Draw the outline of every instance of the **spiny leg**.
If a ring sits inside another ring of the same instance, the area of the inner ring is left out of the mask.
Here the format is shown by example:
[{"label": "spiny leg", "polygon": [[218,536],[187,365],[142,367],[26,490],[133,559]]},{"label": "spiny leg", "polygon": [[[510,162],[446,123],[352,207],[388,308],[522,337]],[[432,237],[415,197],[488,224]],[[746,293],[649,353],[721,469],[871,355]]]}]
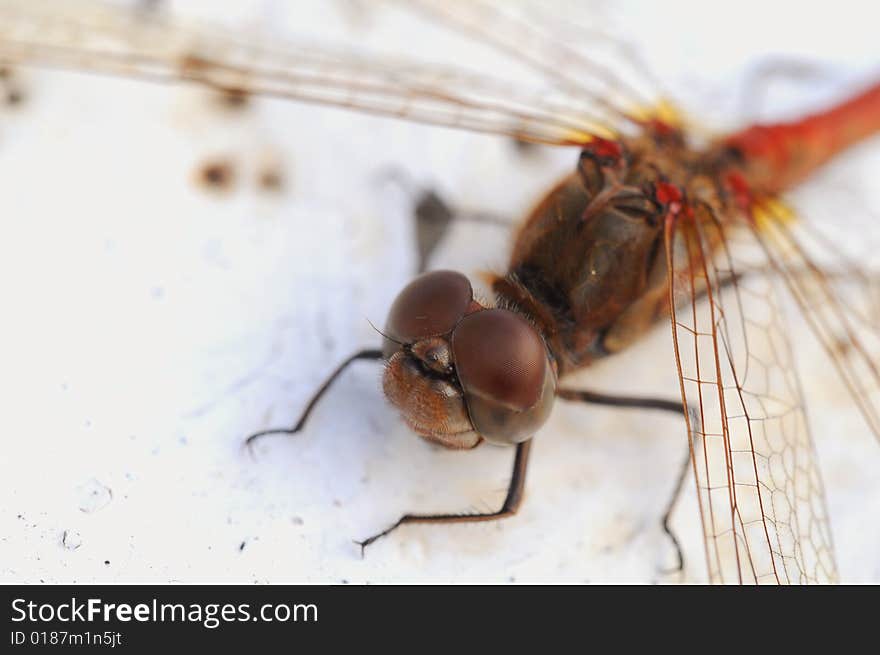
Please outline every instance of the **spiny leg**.
[{"label": "spiny leg", "polygon": [[517,445],[510,482],[508,488],[506,497],[502,506],[498,511],[489,513],[461,514],[435,514],[431,515],[407,514],[385,530],[362,541],[355,541],[361,548],[362,558],[366,547],[405,524],[412,523],[456,523],[490,521],[502,519],[516,514],[522,501],[532,438]]},{"label": "spiny leg", "polygon": [[[694,409],[687,406],[681,401],[658,398],[633,396],[620,396],[595,392],[586,390],[561,389],[556,392],[560,398],[610,406],[631,408],[650,409],[672,412],[678,415],[689,414],[693,420],[696,416]],[[669,522],[679,498],[690,463],[690,447],[688,447],[685,458],[676,482],[673,493],[667,506],[661,521],[662,530],[667,534],[675,549],[677,561],[677,566],[671,569],[665,569],[662,573],[678,573],[684,569],[684,557],[679,541],[671,529]]]},{"label": "spiny leg", "polygon": [[311,413],[323,395],[328,391],[330,387],[349,365],[358,360],[380,360],[384,357],[381,349],[365,349],[355,353],[341,363],[315,392],[310,399],[300,417],[294,426],[290,428],[277,428],[260,431],[251,435],[246,439],[245,443],[249,448],[255,439],[271,434],[294,434],[300,431],[304,426]]}]

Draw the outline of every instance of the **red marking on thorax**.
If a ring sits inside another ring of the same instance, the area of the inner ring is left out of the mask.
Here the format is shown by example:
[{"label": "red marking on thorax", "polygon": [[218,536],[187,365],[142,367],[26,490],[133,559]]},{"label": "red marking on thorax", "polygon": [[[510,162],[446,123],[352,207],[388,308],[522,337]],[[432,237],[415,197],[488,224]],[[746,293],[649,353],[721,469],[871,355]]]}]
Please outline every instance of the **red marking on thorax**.
[{"label": "red marking on thorax", "polygon": [[603,159],[620,159],[623,155],[623,150],[619,142],[596,137],[584,148],[591,152],[596,156]]},{"label": "red marking on thorax", "polygon": [[656,183],[654,186],[655,196],[657,201],[665,205],[670,205],[673,203],[680,203],[683,198],[681,190],[675,185],[662,181]]},{"label": "red marking on thorax", "polygon": [[683,213],[687,216],[691,215],[690,207],[685,203],[683,194],[680,188],[673,184],[664,181],[660,181],[653,184],[653,194],[656,201],[666,208],[667,212],[667,218],[677,216]]},{"label": "red marking on thorax", "polygon": [[677,129],[673,127],[668,123],[659,119],[654,118],[646,121],[642,124],[645,129],[659,137],[668,137],[677,133]]},{"label": "red marking on thorax", "polygon": [[751,207],[753,197],[748,183],[743,175],[737,171],[730,171],[724,177],[724,183],[734,198],[736,203],[741,209],[746,210]]}]

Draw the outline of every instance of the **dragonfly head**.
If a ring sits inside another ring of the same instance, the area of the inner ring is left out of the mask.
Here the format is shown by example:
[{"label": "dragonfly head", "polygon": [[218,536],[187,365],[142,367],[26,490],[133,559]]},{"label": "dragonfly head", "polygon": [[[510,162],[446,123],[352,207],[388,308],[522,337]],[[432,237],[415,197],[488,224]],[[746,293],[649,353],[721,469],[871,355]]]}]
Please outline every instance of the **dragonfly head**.
[{"label": "dragonfly head", "polygon": [[502,445],[512,445],[529,439],[548,417],[555,397],[556,375],[543,339],[533,325],[519,314],[506,309],[484,307],[474,300],[472,287],[465,276],[451,271],[436,271],[420,275],[402,290],[392,305],[385,330],[384,353],[387,362],[383,380],[384,392],[414,430],[425,438],[448,448],[463,449],[473,448],[483,440]]}]

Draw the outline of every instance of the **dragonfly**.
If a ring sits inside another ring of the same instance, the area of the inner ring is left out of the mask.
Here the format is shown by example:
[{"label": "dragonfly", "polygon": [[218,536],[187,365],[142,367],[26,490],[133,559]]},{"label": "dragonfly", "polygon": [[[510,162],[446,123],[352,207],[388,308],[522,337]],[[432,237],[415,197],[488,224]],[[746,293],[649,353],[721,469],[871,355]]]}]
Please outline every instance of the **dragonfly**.
[{"label": "dragonfly", "polygon": [[337,370],[358,359],[385,359],[384,391],[415,432],[442,446],[469,450],[485,441],[511,446],[516,452],[508,495],[500,511],[474,514],[407,515],[368,543],[405,523],[486,520],[511,516],[520,506],[532,442],[556,400],[616,401],[565,386],[565,378],[627,348],[665,321],[672,334],[671,364],[676,369],[681,399],[673,404],[687,426],[688,471],[695,481],[709,577],[714,582],[831,582],[837,571],[820,471],[782,304],[790,296],[825,350],[869,428],[880,436],[880,376],[876,356],[877,320],[874,278],[836,242],[834,231],[794,214],[781,197],[836,155],[874,134],[880,126],[880,87],[872,86],[830,108],[787,123],[755,126],[725,135],[707,135],[683,116],[642,63],[622,48],[628,75],[593,59],[582,43],[592,41],[543,12],[515,13],[499,2],[439,3],[423,0],[412,4],[420,14],[489,45],[539,75],[543,85],[537,92],[518,88],[482,73],[287,42],[258,41],[211,26],[140,15],[97,3],[2,2],[0,58],[10,65],[74,69],[154,82],[187,82],[228,94],[262,95],[337,107],[576,150],[571,173],[547,192],[519,228],[506,272],[490,278],[497,302],[479,302],[467,277],[443,270],[418,278],[400,293],[382,330],[384,348],[361,351]]}]

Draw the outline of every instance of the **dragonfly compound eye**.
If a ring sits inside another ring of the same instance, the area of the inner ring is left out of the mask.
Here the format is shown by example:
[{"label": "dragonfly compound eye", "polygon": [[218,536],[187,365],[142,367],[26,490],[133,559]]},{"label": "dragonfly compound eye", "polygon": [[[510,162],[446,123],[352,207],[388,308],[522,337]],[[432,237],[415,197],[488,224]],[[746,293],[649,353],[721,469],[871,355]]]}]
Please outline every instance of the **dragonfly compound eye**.
[{"label": "dragonfly compound eye", "polygon": [[510,445],[529,439],[548,417],[554,401],[556,381],[543,340],[532,325],[515,313],[504,309],[488,309],[470,314],[459,321],[452,335],[452,344],[457,376],[463,390],[469,415],[475,430],[488,441],[498,444]]},{"label": "dragonfly compound eye", "polygon": [[417,277],[400,292],[391,307],[385,329],[386,338],[383,349],[386,358],[395,352],[400,344],[410,344],[420,340],[450,333],[465,314],[474,298],[470,282],[464,275],[451,271],[433,271]]}]

